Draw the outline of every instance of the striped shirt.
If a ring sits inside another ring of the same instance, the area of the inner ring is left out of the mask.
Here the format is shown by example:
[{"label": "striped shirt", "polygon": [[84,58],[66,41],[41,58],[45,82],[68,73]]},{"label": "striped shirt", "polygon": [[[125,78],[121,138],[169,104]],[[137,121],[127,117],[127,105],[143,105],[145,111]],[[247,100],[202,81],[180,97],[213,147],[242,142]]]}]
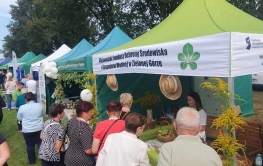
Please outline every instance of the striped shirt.
[{"label": "striped shirt", "polygon": [[40,158],[46,161],[60,161],[59,152],[58,154],[55,150],[56,140],[63,141],[64,133],[64,131],[62,127],[59,123],[52,119],[50,119],[46,121],[42,130],[43,138],[39,151],[39,158]]}]

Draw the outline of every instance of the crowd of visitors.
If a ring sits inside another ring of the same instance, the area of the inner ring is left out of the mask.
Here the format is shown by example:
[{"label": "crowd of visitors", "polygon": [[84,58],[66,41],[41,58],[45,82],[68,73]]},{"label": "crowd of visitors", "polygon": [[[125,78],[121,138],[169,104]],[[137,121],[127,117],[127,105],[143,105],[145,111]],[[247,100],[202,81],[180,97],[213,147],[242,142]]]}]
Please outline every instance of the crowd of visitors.
[{"label": "crowd of visitors", "polygon": [[[130,111],[134,99],[130,93],[124,93],[120,95],[120,102],[112,101],[107,104],[106,111],[108,119],[99,122],[94,129],[89,125],[89,121],[92,117],[93,104],[86,101],[79,101],[76,106],[76,115],[70,119],[64,128],[61,124],[61,120],[64,116],[64,105],[55,103],[51,105],[49,110],[50,118],[44,123],[43,119],[44,113],[42,104],[36,102],[36,82],[30,74],[19,82],[13,81],[12,76],[8,76],[5,84],[7,100],[7,109],[11,110],[11,102],[15,100],[15,105],[17,109],[17,117],[18,131],[22,132],[25,142],[28,159],[29,164],[36,164],[35,147],[37,144],[38,152],[38,158],[41,158],[41,166],[113,166],[133,165],[146,166],[150,165],[147,152],[149,147],[142,141],[139,138],[145,128],[146,118],[140,114]],[[178,112],[174,122],[174,126],[178,135],[174,141],[165,144],[161,147],[158,160],[158,166],[193,165],[212,165],[221,166],[222,163],[218,155],[213,149],[206,145],[205,129],[207,116],[203,108],[199,94],[195,92],[190,92],[187,97],[188,107],[181,108]],[[0,164],[7,166],[6,162],[10,156],[9,149],[5,139],[0,134]],[[6,105],[0,94],[0,125],[3,118],[2,108]],[[64,146],[66,141],[69,141],[68,149]],[[0,71],[0,86],[2,86],[1,77]]]}]

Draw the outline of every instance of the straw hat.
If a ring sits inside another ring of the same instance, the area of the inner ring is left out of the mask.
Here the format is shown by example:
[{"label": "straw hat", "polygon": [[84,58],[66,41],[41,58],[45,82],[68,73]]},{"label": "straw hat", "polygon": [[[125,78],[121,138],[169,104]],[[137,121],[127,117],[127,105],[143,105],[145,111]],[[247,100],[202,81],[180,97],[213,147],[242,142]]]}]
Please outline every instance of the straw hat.
[{"label": "straw hat", "polygon": [[175,100],[179,98],[181,96],[182,90],[181,84],[179,79],[178,76],[170,75],[161,75],[159,82],[160,89],[164,96],[166,96],[168,99]]},{"label": "straw hat", "polygon": [[114,74],[110,74],[108,75],[107,76],[106,83],[113,91],[117,91],[118,89],[118,82],[116,76]]}]

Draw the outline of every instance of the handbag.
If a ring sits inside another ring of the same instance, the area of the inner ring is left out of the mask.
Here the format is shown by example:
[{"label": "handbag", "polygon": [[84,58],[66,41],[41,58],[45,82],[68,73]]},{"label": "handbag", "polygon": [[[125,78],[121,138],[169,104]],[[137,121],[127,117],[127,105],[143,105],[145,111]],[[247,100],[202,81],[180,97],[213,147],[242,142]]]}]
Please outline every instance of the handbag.
[{"label": "handbag", "polygon": [[[105,137],[107,134],[109,130],[119,119],[118,119],[114,121],[109,127],[102,138],[99,146],[98,149],[99,150],[101,146],[103,141],[105,138]],[[98,156],[98,154],[95,155]]]}]

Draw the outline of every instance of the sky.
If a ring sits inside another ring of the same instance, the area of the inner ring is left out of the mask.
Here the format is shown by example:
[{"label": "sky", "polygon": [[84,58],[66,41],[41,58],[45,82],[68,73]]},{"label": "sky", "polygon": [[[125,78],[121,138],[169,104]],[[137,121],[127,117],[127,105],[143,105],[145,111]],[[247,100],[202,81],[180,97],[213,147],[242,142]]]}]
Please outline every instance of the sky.
[{"label": "sky", "polygon": [[[9,13],[10,9],[10,5],[12,4],[15,5],[17,0],[1,0],[0,3],[0,49],[2,49],[2,45],[4,44],[2,40],[5,38],[3,37],[9,34],[7,27],[6,29],[6,27],[9,23],[11,20],[11,15]],[[4,55],[0,54],[0,58],[4,57],[2,56]]]}]

